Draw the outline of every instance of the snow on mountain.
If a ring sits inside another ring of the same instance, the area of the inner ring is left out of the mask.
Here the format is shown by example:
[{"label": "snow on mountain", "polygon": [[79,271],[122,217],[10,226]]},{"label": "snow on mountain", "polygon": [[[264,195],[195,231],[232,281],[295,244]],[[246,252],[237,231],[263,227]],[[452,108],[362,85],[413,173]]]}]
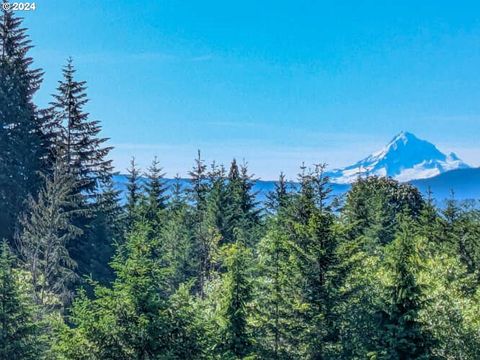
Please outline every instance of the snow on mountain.
[{"label": "snow on mountain", "polygon": [[350,166],[343,168],[334,170],[328,173],[332,182],[342,184],[352,183],[361,175],[369,175],[388,176],[400,181],[405,182],[416,179],[423,179],[432,177],[451,170],[470,168],[470,166],[463,162],[456,154],[452,153],[446,155],[436,148],[436,146],[429,142],[418,138],[413,134],[408,132],[401,132],[386,146],[381,150]]}]

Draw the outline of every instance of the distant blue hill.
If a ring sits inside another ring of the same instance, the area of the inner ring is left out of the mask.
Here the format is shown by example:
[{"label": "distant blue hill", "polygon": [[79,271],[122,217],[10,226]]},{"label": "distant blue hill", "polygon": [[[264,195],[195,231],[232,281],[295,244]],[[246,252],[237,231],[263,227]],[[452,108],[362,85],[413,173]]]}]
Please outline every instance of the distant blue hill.
[{"label": "distant blue hill", "polygon": [[[257,201],[262,203],[266,200],[268,193],[275,189],[275,181],[271,181],[257,180],[254,185],[253,191],[257,193]],[[119,174],[114,176],[114,180],[116,189],[121,191],[122,196],[121,197],[123,203],[126,197],[127,188],[127,184],[128,180],[127,175]],[[350,185],[346,184],[332,184],[332,196],[336,196],[341,195],[345,193],[350,189]],[[188,189],[190,186],[190,179],[180,179],[180,183],[184,189]],[[170,179],[166,178],[168,179],[164,179],[168,188],[171,190],[176,181],[175,179]],[[294,188],[298,186],[298,184],[292,182],[288,184],[290,188]],[[139,182],[144,184],[147,180],[145,178],[141,178]]]},{"label": "distant blue hill", "polygon": [[[453,191],[456,200],[480,199],[480,168],[468,168],[466,169],[459,169],[446,172],[430,178],[409,181],[415,186],[425,195],[431,189],[434,198],[440,206],[446,199],[450,198]],[[257,192],[257,201],[262,203],[265,202],[267,194],[275,189],[275,181],[269,181],[257,180],[252,191]],[[127,186],[127,176],[122,174],[114,176],[115,187],[122,192],[122,202],[125,201]],[[340,184],[332,183],[332,196],[337,196],[345,194],[350,188],[351,184]],[[186,188],[190,187],[190,179],[180,179],[182,187]],[[167,186],[171,189],[176,180],[172,179],[165,179]],[[290,183],[291,189],[299,185],[295,183]],[[145,183],[146,179],[141,178],[139,182]]]},{"label": "distant blue hill", "polygon": [[434,197],[438,202],[442,202],[446,199],[450,198],[453,190],[455,199],[459,200],[480,199],[480,168],[468,168],[449,171],[428,179],[414,180],[410,182],[419,189],[423,194],[427,193],[429,188],[432,192]]}]

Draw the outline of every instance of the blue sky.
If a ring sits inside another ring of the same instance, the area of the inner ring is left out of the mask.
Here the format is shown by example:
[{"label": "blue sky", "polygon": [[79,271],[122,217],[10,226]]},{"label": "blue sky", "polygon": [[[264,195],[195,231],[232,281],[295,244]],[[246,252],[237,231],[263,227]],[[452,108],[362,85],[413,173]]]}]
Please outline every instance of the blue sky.
[{"label": "blue sky", "polygon": [[247,160],[253,173],[265,179],[274,179],[282,170],[292,179],[303,160],[308,164],[326,162],[332,167],[347,165],[381,147],[400,131],[407,130],[436,144],[442,151],[454,151],[471,165],[480,165],[480,8],[479,2],[405,1],[243,1],[79,0],[39,0],[35,11],[23,14],[35,47],[32,52],[36,65],[45,69],[45,80],[37,98],[40,104],[48,103],[67,57],[73,56],[79,78],[87,81],[90,101],[87,109],[94,118],[102,121],[105,135],[116,148],[112,154],[117,169],[123,172],[133,154],[143,167],[157,154],[169,176],[187,173],[199,148],[208,161],[227,163],[234,157]]}]

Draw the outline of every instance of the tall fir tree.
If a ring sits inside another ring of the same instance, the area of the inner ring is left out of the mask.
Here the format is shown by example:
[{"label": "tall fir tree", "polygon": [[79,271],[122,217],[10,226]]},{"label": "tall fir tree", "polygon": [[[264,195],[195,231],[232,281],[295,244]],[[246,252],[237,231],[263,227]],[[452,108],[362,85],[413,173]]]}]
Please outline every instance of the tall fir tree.
[{"label": "tall fir tree", "polygon": [[221,239],[221,235],[216,222],[215,213],[208,205],[207,198],[211,190],[211,185],[208,180],[207,168],[199,150],[193,169],[189,172],[190,180],[189,199],[193,205],[192,214],[192,227],[193,253],[195,256],[192,263],[196,264],[196,282],[195,291],[203,298],[205,295],[205,287],[214,269],[213,259],[218,249],[218,245]]},{"label": "tall fir tree", "polygon": [[251,256],[250,251],[246,247],[239,242],[229,246],[227,250],[226,259],[227,273],[224,274],[223,287],[224,294],[221,306],[222,311],[221,315],[222,321],[222,325],[220,329],[221,334],[220,338],[222,342],[219,347],[222,359],[241,359],[246,357],[251,354],[252,346],[248,325],[249,309],[252,293],[252,287],[250,275],[250,262]]},{"label": "tall fir tree", "polygon": [[380,348],[377,355],[381,359],[432,359],[433,338],[429,332],[420,320],[420,311],[425,306],[424,287],[418,282],[418,274],[422,265],[421,251],[419,247],[419,238],[415,233],[415,226],[412,219],[407,213],[399,214],[399,230],[395,240],[388,249],[391,255],[389,266],[393,279],[392,285],[387,288],[386,308],[380,312],[380,326],[383,331]]},{"label": "tall fir tree", "polygon": [[86,82],[75,80],[76,71],[73,65],[73,60],[69,58],[66,65],[63,69],[63,79],[59,81],[59,85],[51,103],[51,110],[61,131],[59,143],[69,171],[77,178],[78,184],[77,192],[89,198],[93,197],[98,191],[100,186],[112,176],[112,161],[107,158],[111,148],[104,144],[109,139],[100,137],[101,127],[99,121],[90,119],[84,108],[88,102],[86,91]]},{"label": "tall fir tree", "polygon": [[122,208],[120,202],[121,191],[116,189],[112,178],[105,182],[101,191],[96,198],[96,204],[92,218],[91,225],[88,227],[86,236],[90,239],[89,243],[91,254],[88,265],[91,277],[95,280],[105,284],[112,281],[114,277],[113,271],[109,264],[115,252],[115,248],[123,244],[125,231],[125,220]]},{"label": "tall fir tree", "polygon": [[285,207],[287,201],[288,195],[287,183],[286,178],[284,172],[280,173],[278,181],[275,184],[274,190],[267,194],[267,200],[265,205],[270,212],[274,213],[278,212],[281,208]]},{"label": "tall fir tree", "polygon": [[42,71],[38,69],[32,69],[33,60],[28,54],[32,46],[25,29],[22,25],[22,19],[14,15],[13,11],[2,9],[0,15],[0,239],[8,239],[11,244],[17,227],[17,217],[24,209],[24,202],[29,194],[34,194],[41,183],[37,173],[41,168],[44,155],[44,140],[41,122],[36,108],[33,102],[33,97],[39,87],[42,80]]},{"label": "tall fir tree", "polygon": [[258,244],[258,277],[255,282],[254,303],[255,315],[256,352],[261,358],[278,359],[291,359],[302,355],[302,347],[298,336],[303,330],[302,321],[298,315],[297,304],[301,303],[301,293],[298,285],[301,279],[294,256],[294,245],[282,225],[284,215],[281,210],[268,225],[268,232]]},{"label": "tall fir tree", "polygon": [[147,220],[156,222],[156,226],[160,225],[161,211],[165,210],[168,197],[166,193],[168,189],[164,179],[165,175],[163,172],[157,157],[155,157],[152,162],[146,173],[146,181],[144,185],[144,190],[146,198],[145,213]]},{"label": "tall fir tree", "polygon": [[74,177],[70,174],[59,158],[52,176],[45,176],[45,184],[36,198],[30,197],[28,204],[28,209],[21,221],[23,230],[18,240],[20,251],[27,269],[31,274],[34,297],[37,303],[47,309],[52,308],[62,308],[72,297],[71,286],[76,277],[75,269],[77,264],[71,257],[67,249],[70,243],[82,234],[82,230],[73,224],[73,218],[84,212],[79,206],[79,195],[75,193],[76,182]]},{"label": "tall fir tree", "polygon": [[337,240],[333,232],[334,217],[330,206],[327,202],[331,191],[328,177],[325,173],[325,164],[315,165],[314,171],[302,173],[300,193],[296,203],[294,201],[292,210],[302,215],[296,220],[299,222],[291,224],[291,233],[296,246],[296,253],[297,265],[302,278],[303,285],[300,290],[302,295],[303,301],[307,306],[301,315],[307,325],[306,331],[302,335],[307,346],[306,351],[309,357],[313,359],[323,359],[331,357],[332,349],[335,343],[336,329],[334,321],[333,303],[334,299],[333,272],[337,263],[336,254]]},{"label": "tall fir tree", "polygon": [[256,200],[256,193],[252,191],[254,184],[253,176],[249,175],[248,171],[247,164],[238,165],[234,158],[231,164],[228,176],[228,182],[226,190],[227,194],[226,205],[224,210],[225,224],[223,232],[223,243],[232,243],[237,241],[235,234],[240,231],[246,235],[242,238],[247,246],[253,246],[257,239],[260,220],[260,209]]},{"label": "tall fir tree", "polygon": [[67,171],[74,176],[76,183],[74,193],[80,196],[81,200],[80,207],[84,210],[81,215],[74,219],[74,224],[83,230],[83,235],[69,244],[69,252],[78,265],[78,272],[83,275],[92,273],[92,256],[95,258],[94,245],[88,235],[92,230],[92,220],[98,210],[98,194],[102,192],[106,184],[111,180],[113,168],[112,161],[108,157],[111,147],[105,145],[107,138],[100,137],[101,127],[99,121],[90,119],[89,114],[85,110],[88,100],[86,92],[86,82],[76,80],[75,75],[76,71],[73,65],[73,60],[69,58],[66,65],[63,69],[63,79],[58,82],[57,92],[53,96],[49,111],[55,125],[51,126],[51,131],[57,134],[56,146],[61,150],[56,153],[63,157],[62,161],[66,164]]},{"label": "tall fir tree", "polygon": [[[207,165],[206,167],[205,162],[201,157],[201,153],[199,149],[195,161],[194,165],[192,169],[189,173],[191,184],[190,195],[191,193],[191,200],[194,204],[199,211],[205,207],[205,198],[207,193],[209,189],[207,178]],[[200,212],[196,215],[200,216]]]}]

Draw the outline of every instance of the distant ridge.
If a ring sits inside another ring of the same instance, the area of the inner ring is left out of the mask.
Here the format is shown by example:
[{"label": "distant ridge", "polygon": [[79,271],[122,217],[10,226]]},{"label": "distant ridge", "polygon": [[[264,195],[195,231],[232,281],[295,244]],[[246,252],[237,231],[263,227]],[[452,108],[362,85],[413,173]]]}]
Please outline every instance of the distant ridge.
[{"label": "distant ridge", "polygon": [[[454,194],[454,198],[458,200],[476,199],[480,200],[480,168],[468,168],[466,169],[459,169],[446,172],[430,178],[413,180],[409,182],[420,190],[424,194],[431,190],[433,197],[440,205]],[[275,189],[275,181],[260,181],[255,182],[253,191],[257,192],[257,201],[263,204],[266,199],[267,194]],[[127,191],[126,187],[127,179],[127,175],[115,175],[114,180],[116,188],[121,191],[122,203],[124,203]],[[350,188],[350,184],[342,184],[332,183],[332,197],[340,196],[346,193]],[[180,179],[182,186],[186,188],[190,186],[190,181],[187,179]],[[171,188],[176,180],[172,179],[166,179],[167,185]],[[294,183],[290,183],[290,187],[295,187],[299,184]]]},{"label": "distant ridge", "polygon": [[402,132],[397,135],[382,149],[374,153],[352,165],[340,169],[336,169],[328,173],[333,183],[346,184],[354,182],[361,175],[369,175],[388,176],[400,181],[405,182],[413,180],[429,178],[452,170],[470,168],[470,166],[461,160],[456,154],[452,153],[446,155],[439,150],[435,145],[425,140],[420,139],[413,134],[408,132]]}]

